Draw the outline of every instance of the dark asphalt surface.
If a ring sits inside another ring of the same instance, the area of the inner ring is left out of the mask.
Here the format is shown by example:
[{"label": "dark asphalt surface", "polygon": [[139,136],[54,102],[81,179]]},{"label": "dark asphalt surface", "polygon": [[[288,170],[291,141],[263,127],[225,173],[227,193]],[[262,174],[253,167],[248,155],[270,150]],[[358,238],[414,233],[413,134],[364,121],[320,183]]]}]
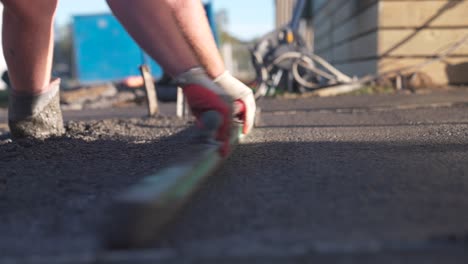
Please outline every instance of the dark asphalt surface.
[{"label": "dark asphalt surface", "polygon": [[266,100],[260,102],[260,106],[264,112],[272,111],[291,110],[330,110],[345,109],[349,108],[353,109],[372,108],[374,109],[383,107],[392,108],[398,107],[411,108],[421,106],[426,107],[437,106],[466,104],[468,100],[467,88],[459,88],[461,89],[439,90],[433,90],[425,93],[411,94],[394,94],[371,96],[351,96],[345,95],[337,97],[311,98],[284,99]]},{"label": "dark asphalt surface", "polygon": [[[248,261],[256,263],[271,263],[275,260],[284,263],[453,263],[468,263],[468,90],[460,90],[426,95],[398,95],[299,99],[295,100],[264,100],[260,105],[263,111],[256,129],[237,150],[220,171],[213,176],[167,229],[153,250],[140,253],[124,253],[108,256],[112,263],[124,263],[130,259],[135,263],[152,263],[157,260],[162,263],[236,263]],[[59,263],[93,263],[94,253],[79,255],[80,241],[76,241],[76,249],[60,252],[66,255]],[[39,263],[56,263],[46,257]]]},{"label": "dark asphalt surface", "polygon": [[[298,250],[327,249],[340,252],[350,248],[372,248],[377,245],[384,248],[386,244],[424,243],[450,237],[466,241],[468,232],[468,107],[459,103],[457,107],[427,108],[420,106],[413,110],[401,110],[393,109],[386,111],[363,111],[335,112],[263,113],[259,126],[226,165],[200,193],[183,215],[167,237],[167,244],[196,251],[212,252],[221,249],[230,252],[252,252],[254,248],[268,249],[269,254],[292,255]],[[271,101],[286,110],[288,102]],[[392,101],[390,96],[386,101],[394,106],[401,105],[398,100]],[[309,107],[316,107],[315,101],[309,98]],[[268,102],[264,102],[264,108],[269,107]],[[358,107],[368,107],[364,104]]]}]

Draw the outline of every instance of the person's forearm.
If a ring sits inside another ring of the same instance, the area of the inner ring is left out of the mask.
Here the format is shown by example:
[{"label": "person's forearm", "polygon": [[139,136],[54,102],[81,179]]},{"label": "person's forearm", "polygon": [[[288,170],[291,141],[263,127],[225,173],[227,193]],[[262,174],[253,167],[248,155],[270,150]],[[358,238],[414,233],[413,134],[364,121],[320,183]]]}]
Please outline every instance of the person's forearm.
[{"label": "person's forearm", "polygon": [[166,0],[170,4],[177,22],[185,38],[191,47],[198,59],[200,63],[205,69],[211,78],[215,78],[221,75],[225,70],[224,64],[219,52],[213,35],[201,0]]}]

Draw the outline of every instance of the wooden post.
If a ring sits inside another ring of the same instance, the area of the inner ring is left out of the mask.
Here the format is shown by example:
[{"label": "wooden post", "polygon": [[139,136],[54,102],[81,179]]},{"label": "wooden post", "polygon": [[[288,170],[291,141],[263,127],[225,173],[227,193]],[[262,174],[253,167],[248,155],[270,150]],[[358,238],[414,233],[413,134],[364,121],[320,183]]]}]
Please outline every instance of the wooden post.
[{"label": "wooden post", "polygon": [[145,64],[144,64],[140,66],[140,71],[143,79],[147,97],[148,109],[148,116],[152,116],[156,115],[159,111],[158,106],[158,100],[153,78],[149,70],[149,67]]},{"label": "wooden post", "polygon": [[182,88],[181,87],[177,87],[177,93],[176,114],[178,118],[183,118],[184,116],[184,112],[185,100]]},{"label": "wooden post", "polygon": [[396,89],[398,90],[402,90],[404,89],[403,78],[401,74],[398,74],[396,77]]}]

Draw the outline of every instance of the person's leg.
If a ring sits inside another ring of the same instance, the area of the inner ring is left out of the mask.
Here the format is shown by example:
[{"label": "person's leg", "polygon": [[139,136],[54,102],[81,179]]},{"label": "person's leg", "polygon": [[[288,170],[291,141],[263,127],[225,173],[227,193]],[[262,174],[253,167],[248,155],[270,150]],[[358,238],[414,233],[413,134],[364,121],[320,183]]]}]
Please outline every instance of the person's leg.
[{"label": "person's leg", "polygon": [[9,104],[9,123],[12,136],[17,138],[24,137],[43,138],[55,135],[61,135],[64,131],[59,102],[59,80],[51,81],[52,56],[53,52],[53,20],[58,0],[1,0],[4,5],[3,20],[3,44],[4,54],[7,64],[12,87],[10,91]]},{"label": "person's leg", "polygon": [[3,41],[4,53],[8,68],[9,76],[15,93],[22,94],[40,94],[46,89],[51,79],[51,75],[53,48],[53,19],[58,0],[1,0],[4,5],[3,22]]}]

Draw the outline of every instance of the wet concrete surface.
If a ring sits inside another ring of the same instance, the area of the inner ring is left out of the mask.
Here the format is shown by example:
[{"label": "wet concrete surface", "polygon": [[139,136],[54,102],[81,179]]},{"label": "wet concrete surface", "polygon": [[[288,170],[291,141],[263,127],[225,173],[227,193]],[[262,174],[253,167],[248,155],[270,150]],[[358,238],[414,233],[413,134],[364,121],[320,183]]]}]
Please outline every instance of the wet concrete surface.
[{"label": "wet concrete surface", "polygon": [[[109,257],[111,263],[125,263],[129,258],[137,263],[152,263],[155,259],[162,263],[237,263],[242,262],[271,263],[275,260],[284,263],[438,263],[466,263],[468,256],[468,123],[467,91],[456,94],[421,98],[428,95],[396,96],[341,97],[322,99],[301,99],[301,107],[285,100],[266,100],[261,103],[263,111],[257,128],[236,151],[219,172],[211,178],[163,234],[155,249],[145,253],[127,253]],[[165,165],[165,157],[174,157],[183,149],[184,135],[174,135],[184,124],[173,128],[165,121],[166,125],[133,119],[133,121],[114,121],[94,127],[87,122],[71,125],[70,132],[77,139],[23,146],[13,143],[0,145],[3,191],[0,200],[1,230],[0,249],[13,257],[29,253],[48,255],[71,254],[65,263],[95,263],[93,252],[97,247],[93,231],[102,207],[111,196],[147,171]],[[168,125],[166,132],[152,132]],[[79,258],[80,251],[91,256]],[[125,132],[114,133],[120,126]],[[131,171],[129,177],[122,171]]]}]

